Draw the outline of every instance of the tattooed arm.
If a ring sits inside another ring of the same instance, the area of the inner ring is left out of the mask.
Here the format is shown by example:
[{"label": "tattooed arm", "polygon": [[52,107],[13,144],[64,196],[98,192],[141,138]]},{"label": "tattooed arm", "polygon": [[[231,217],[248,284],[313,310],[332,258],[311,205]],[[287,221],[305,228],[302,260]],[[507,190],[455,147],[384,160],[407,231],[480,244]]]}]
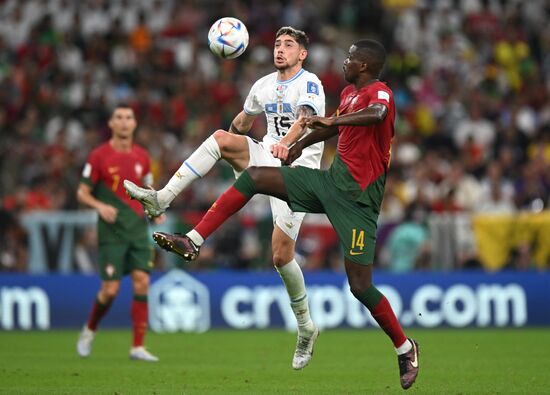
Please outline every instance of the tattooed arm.
[{"label": "tattooed arm", "polygon": [[315,112],[313,108],[307,105],[300,105],[297,110],[297,118],[290,128],[287,134],[277,143],[271,146],[271,151],[274,157],[282,160],[286,160],[288,156],[289,147],[294,144],[303,137],[307,130],[304,120],[305,118],[313,116]]}]

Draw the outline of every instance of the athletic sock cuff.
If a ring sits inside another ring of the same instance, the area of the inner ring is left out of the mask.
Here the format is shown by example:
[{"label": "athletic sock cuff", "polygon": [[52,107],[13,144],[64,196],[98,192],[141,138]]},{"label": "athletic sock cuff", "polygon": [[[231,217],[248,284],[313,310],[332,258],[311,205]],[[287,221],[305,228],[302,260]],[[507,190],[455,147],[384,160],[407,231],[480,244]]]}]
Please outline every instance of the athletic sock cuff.
[{"label": "athletic sock cuff", "polygon": [[133,298],[134,301],[143,302],[147,302],[148,300],[148,296],[146,295],[134,295]]},{"label": "athletic sock cuff", "polygon": [[307,294],[303,294],[305,295],[299,296],[299,297],[295,299],[291,299],[291,305],[296,305],[301,303],[305,300],[307,300]]},{"label": "athletic sock cuff", "polygon": [[356,295],[355,295],[369,310],[375,308],[383,297],[383,294],[379,292],[379,290],[373,285],[372,285],[361,293]]},{"label": "athletic sock cuff", "polygon": [[244,171],[234,184],[234,188],[242,194],[248,198],[251,198],[256,192],[256,187],[254,182],[247,171]]}]

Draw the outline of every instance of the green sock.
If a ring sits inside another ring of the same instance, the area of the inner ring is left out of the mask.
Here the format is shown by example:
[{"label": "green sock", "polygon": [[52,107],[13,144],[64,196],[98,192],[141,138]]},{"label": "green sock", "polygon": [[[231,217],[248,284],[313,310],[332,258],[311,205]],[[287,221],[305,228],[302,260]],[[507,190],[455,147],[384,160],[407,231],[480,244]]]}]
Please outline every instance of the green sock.
[{"label": "green sock", "polygon": [[383,296],[375,286],[372,285],[360,294],[354,296],[360,301],[370,310],[377,306]]},{"label": "green sock", "polygon": [[145,293],[145,295],[139,295],[135,294],[133,297],[133,300],[141,302],[146,302],[148,301],[148,297]]}]

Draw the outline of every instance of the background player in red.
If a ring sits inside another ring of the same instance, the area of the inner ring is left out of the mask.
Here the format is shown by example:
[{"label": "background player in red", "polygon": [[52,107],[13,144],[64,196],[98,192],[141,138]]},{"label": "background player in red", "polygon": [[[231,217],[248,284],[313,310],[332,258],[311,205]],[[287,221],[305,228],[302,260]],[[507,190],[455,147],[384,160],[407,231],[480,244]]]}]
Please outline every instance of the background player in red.
[{"label": "background player in red", "polygon": [[[132,142],[137,124],[133,110],[125,105],[118,105],[111,115],[108,125],[112,133],[111,139],[92,151],[84,168],[77,194],[78,201],[98,211],[99,218],[98,223],[99,266],[102,282],[91,312],[77,342],[77,351],[80,356],[87,357],[91,352],[94,336],[100,321],[108,311],[120,288],[120,281],[123,275],[131,274],[134,295],[131,308],[131,317],[133,325],[133,344],[130,350],[130,359],[155,362],[159,360],[143,346],[148,323],[148,306],[147,299],[149,284],[149,273],[153,266],[152,258],[153,250],[148,237],[148,226],[141,203],[130,199],[126,194],[122,184],[123,179],[129,179],[140,185],[152,185],[148,152]],[[157,223],[163,222],[165,217],[161,216],[156,219]]]},{"label": "background player in red", "polygon": [[[344,252],[345,267],[351,291],[356,298],[369,309],[373,317],[390,338],[398,355],[401,386],[407,390],[414,382],[418,373],[418,343],[406,337],[388,301],[372,283],[372,271],[377,223],[384,192],[386,174],[389,166],[391,142],[394,135],[395,107],[392,90],[378,79],[385,63],[386,54],[383,46],[375,40],[360,40],[351,46],[343,67],[345,78],[350,84],[342,92],[336,116],[326,118],[317,116],[305,118],[303,122],[315,131],[300,140],[303,131],[289,137],[285,142],[274,145],[272,149],[273,154],[289,163],[301,155],[303,148],[335,135],[339,136],[337,154],[330,168],[324,171],[302,167],[286,167],[278,168],[256,167],[249,168],[213,205],[198,225],[184,236],[155,232],[153,238],[162,248],[176,252],[190,261],[198,256],[201,243],[229,217],[245,205],[255,193],[271,195],[288,202],[293,211],[301,212],[326,213],[338,235]],[[297,142],[289,151],[287,143]]]}]

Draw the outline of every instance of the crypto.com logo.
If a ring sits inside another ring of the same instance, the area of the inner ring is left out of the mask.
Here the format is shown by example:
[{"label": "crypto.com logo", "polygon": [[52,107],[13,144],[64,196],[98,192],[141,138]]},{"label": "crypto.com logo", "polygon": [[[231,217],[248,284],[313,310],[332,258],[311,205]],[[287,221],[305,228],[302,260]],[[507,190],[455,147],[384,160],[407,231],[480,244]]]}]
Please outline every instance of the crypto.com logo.
[{"label": "crypto.com logo", "polygon": [[188,332],[202,332],[207,331],[210,327],[210,301],[209,292],[206,286],[183,271],[179,270],[172,270],[151,285],[149,293],[149,320],[151,329],[157,332],[175,332],[179,331]]}]

